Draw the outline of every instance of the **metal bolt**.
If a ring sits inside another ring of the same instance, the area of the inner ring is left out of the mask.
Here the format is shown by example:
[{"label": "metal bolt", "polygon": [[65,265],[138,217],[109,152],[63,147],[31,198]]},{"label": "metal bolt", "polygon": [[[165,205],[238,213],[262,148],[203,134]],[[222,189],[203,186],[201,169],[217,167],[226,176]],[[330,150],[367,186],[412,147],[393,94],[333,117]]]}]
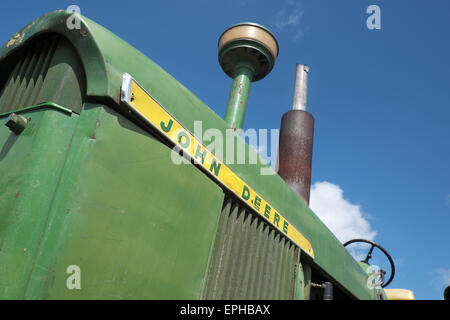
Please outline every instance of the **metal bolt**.
[{"label": "metal bolt", "polygon": [[20,134],[25,128],[31,119],[27,119],[17,114],[13,113],[8,117],[8,118],[5,124],[11,131],[17,134]]}]

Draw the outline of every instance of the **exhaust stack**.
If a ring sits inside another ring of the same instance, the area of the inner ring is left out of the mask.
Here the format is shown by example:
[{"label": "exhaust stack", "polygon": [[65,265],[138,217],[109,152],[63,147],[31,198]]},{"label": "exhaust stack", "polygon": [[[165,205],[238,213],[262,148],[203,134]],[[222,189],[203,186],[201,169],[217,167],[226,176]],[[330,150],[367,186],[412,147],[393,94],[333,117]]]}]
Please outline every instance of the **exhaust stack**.
[{"label": "exhaust stack", "polygon": [[293,110],[301,110],[306,111],[307,95],[307,83],[308,79],[309,67],[306,65],[300,64],[296,64],[296,76],[294,89],[293,106]]},{"label": "exhaust stack", "polygon": [[279,169],[278,173],[293,190],[309,205],[310,195],[311,174],[314,126],[314,119],[312,115],[306,111],[307,99],[307,84],[309,71],[309,67],[301,64],[297,64],[295,85],[293,103],[293,109],[284,114],[281,121],[279,147]]},{"label": "exhaust stack", "polygon": [[272,69],[278,55],[278,44],[276,39],[272,33],[263,26],[253,23],[240,23],[229,28],[223,33],[219,39],[218,48],[218,60],[224,72],[233,79],[233,84],[228,103],[224,120],[232,129],[242,129],[248,98],[251,82],[257,81],[265,77]]}]

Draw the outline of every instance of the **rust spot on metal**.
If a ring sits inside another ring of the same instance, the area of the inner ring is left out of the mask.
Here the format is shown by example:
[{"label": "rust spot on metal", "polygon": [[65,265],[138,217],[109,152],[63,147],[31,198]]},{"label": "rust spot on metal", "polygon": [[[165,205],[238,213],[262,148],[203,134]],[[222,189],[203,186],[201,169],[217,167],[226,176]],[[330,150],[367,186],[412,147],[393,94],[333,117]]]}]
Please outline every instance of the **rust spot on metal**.
[{"label": "rust spot on metal", "polygon": [[69,148],[71,146],[73,139],[74,134],[73,133],[69,141],[68,146]]},{"label": "rust spot on metal", "polygon": [[97,118],[96,124],[96,128],[95,126],[94,132],[92,138],[92,139],[96,139],[96,132],[100,124],[100,122]]},{"label": "rust spot on metal", "polygon": [[292,110],[287,112],[283,115],[280,128],[279,151],[279,169],[278,173],[293,190],[308,204],[310,196],[311,170],[313,146],[314,124],[314,119],[310,113],[302,110]]}]

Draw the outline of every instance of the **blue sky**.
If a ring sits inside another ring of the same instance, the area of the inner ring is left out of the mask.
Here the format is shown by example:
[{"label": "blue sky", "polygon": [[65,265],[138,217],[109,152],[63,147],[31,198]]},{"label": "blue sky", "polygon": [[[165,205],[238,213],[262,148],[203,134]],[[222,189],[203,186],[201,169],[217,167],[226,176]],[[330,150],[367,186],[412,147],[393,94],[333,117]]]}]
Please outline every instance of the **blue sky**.
[{"label": "blue sky", "polygon": [[[450,2],[443,0],[426,1],[334,0],[271,1],[245,0],[220,1],[204,0],[186,1],[133,1],[113,3],[109,1],[17,1],[8,4],[8,10],[0,10],[0,40],[4,43],[19,29],[40,15],[75,4],[81,8],[81,13],[109,29],[130,43],[169,72],[220,115],[224,115],[231,82],[222,71],[217,61],[217,39],[227,27],[238,22],[253,21],[268,27],[276,36],[280,45],[280,53],[274,69],[266,78],[252,85],[244,128],[279,129],[281,115],[291,108],[296,62],[310,65],[308,109],[316,119],[312,175],[317,199],[334,199],[335,203],[325,203],[325,210],[338,204],[361,221],[363,229],[390,252],[396,262],[397,272],[391,288],[412,288],[417,299],[441,299],[445,281],[450,285],[450,147],[450,58]],[[373,3],[381,7],[381,30],[369,30],[366,26],[366,8]],[[380,257],[375,262],[384,263]]]}]

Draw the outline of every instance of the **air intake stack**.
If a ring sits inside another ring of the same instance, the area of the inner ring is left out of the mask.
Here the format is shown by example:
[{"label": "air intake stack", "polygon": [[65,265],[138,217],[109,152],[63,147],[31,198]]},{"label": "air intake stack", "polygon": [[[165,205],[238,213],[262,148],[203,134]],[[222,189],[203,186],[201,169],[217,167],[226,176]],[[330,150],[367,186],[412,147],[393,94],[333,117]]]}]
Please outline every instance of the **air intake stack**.
[{"label": "air intake stack", "polygon": [[279,169],[278,173],[295,192],[309,205],[310,193],[311,173],[314,127],[314,119],[310,113],[306,111],[307,97],[307,84],[309,71],[309,67],[301,64],[297,64],[294,94],[293,105],[293,109],[284,114],[281,121],[279,147]]},{"label": "air intake stack", "polygon": [[224,119],[232,129],[242,129],[248,97],[251,82],[257,81],[265,77],[272,69],[278,55],[278,44],[276,39],[272,33],[263,26],[253,23],[240,23],[229,28],[223,33],[219,39],[218,50],[218,56],[219,62],[224,72],[233,79],[233,83]]}]

